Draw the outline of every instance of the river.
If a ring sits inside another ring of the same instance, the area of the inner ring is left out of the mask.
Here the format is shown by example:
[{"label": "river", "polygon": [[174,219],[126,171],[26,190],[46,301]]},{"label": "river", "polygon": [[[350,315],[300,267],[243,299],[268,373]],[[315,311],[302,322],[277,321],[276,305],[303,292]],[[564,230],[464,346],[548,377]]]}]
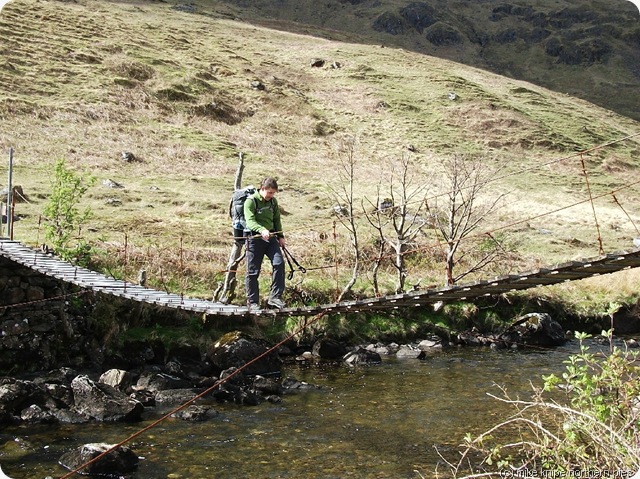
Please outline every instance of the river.
[{"label": "river", "polygon": [[[466,433],[478,433],[505,418],[509,411],[505,405],[488,396],[488,391],[500,395],[496,384],[506,387],[510,394],[525,397],[531,393],[530,381],[539,386],[543,375],[564,371],[563,361],[578,350],[577,341],[563,347],[544,351],[493,351],[486,348],[465,348],[437,354],[423,360],[385,359],[381,365],[351,369],[347,367],[287,366],[284,374],[317,385],[318,389],[284,396],[281,403],[264,403],[254,407],[218,404],[219,416],[206,422],[187,422],[176,419],[167,420],[127,444],[142,458],[133,479],[183,479],[294,478],[318,479],[361,478],[430,478],[446,470],[435,448],[451,459]],[[0,431],[0,466],[11,479],[44,479],[47,475],[57,479],[68,472],[56,463],[58,458],[69,449],[88,442],[119,442],[141,428],[146,423],[14,427]]]}]

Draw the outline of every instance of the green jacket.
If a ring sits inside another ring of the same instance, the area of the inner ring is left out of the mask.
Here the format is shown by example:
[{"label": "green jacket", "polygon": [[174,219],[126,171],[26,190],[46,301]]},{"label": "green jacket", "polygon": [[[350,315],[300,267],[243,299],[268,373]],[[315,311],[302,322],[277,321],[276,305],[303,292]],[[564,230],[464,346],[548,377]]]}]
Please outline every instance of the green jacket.
[{"label": "green jacket", "polygon": [[244,207],[244,214],[247,227],[254,233],[260,233],[265,227],[271,232],[275,232],[279,238],[283,238],[280,210],[276,198],[273,198],[269,201],[265,201],[258,190],[252,195],[245,200]]}]

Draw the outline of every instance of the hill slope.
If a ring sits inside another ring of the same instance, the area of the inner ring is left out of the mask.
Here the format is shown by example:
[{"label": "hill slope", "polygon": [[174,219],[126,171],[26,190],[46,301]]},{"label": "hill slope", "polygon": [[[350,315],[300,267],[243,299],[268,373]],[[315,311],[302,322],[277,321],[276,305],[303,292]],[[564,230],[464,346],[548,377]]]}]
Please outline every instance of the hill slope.
[{"label": "hill slope", "polygon": [[[501,0],[488,0],[477,2],[439,0],[421,1],[397,0],[330,0],[323,2],[308,0],[259,0],[255,1],[225,0],[220,2],[236,9],[238,16],[276,28],[329,38],[400,47],[432,56],[448,59],[510,77],[528,81],[563,93],[582,98],[635,119],[640,120],[640,101],[637,93],[640,88],[640,14],[633,4],[625,0],[608,1],[576,0],[521,2],[505,2]],[[206,9],[212,3],[203,1],[202,8]]]},{"label": "hill slope", "polygon": [[[584,101],[464,65],[401,49],[334,41],[275,30],[236,20],[234,10],[223,5],[193,10],[189,6],[152,2],[119,2],[14,0],[4,8],[0,17],[0,148],[16,148],[14,182],[22,185],[30,202],[18,205],[15,238],[28,242],[43,243],[42,210],[48,196],[54,161],[63,157],[73,169],[99,178],[86,199],[96,215],[84,233],[110,252],[105,262],[118,261],[134,279],[137,268],[146,267],[153,282],[165,281],[168,269],[183,269],[167,287],[201,291],[211,288],[226,265],[230,235],[227,205],[240,152],[246,155],[245,183],[255,183],[267,175],[278,176],[281,186],[280,200],[292,251],[325,282],[324,271],[337,260],[349,272],[347,234],[334,224],[332,187],[340,189],[345,140],[354,139],[356,207],[365,197],[374,202],[378,184],[385,196],[398,158],[411,157],[414,182],[424,185],[431,196],[442,192],[440,165],[445,158],[465,153],[507,173],[491,185],[492,194],[509,192],[508,200],[486,228],[517,224],[509,232],[519,254],[496,273],[578,256],[597,255],[597,234],[585,184],[578,152],[613,141],[613,145],[584,154],[593,195],[598,196],[598,215],[607,251],[626,247],[637,233],[639,198],[637,187],[640,145],[638,137],[616,141],[639,132],[639,123]],[[414,261],[426,270],[412,272],[412,279],[441,280],[439,254],[419,254]],[[432,230],[422,237],[416,251],[425,251],[437,241]],[[375,236],[363,226],[364,247],[375,245]],[[552,216],[539,216],[572,203],[581,203]],[[623,187],[615,196],[624,209],[615,204],[608,192]],[[123,162],[124,151],[132,152],[137,161]],[[310,65],[318,57],[327,61],[319,68]],[[112,179],[124,188],[108,187]]]}]

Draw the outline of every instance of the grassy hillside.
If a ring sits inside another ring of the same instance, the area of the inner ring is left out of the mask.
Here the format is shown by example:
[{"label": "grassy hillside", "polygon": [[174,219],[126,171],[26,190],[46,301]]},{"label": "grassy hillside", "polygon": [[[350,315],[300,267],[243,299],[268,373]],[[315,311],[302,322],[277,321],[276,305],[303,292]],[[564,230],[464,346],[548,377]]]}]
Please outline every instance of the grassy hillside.
[{"label": "grassy hillside", "polygon": [[[443,190],[441,167],[443,160],[462,153],[486,163],[487,171],[500,168],[486,194],[487,200],[505,192],[506,198],[478,232],[495,231],[512,248],[508,260],[479,275],[500,274],[598,253],[598,237],[578,151],[586,165],[605,251],[628,248],[640,222],[638,193],[640,137],[617,141],[640,132],[640,123],[577,98],[450,61],[397,48],[335,41],[279,31],[237,20],[237,11],[220,3],[200,8],[174,3],[12,0],[0,15],[0,148],[3,154],[12,146],[15,150],[14,184],[21,184],[29,202],[18,204],[14,238],[34,245],[43,243],[42,212],[48,198],[55,160],[63,159],[77,172],[98,178],[85,199],[95,216],[81,234],[105,252],[98,267],[133,280],[139,268],[147,269],[151,285],[194,294],[209,295],[225,268],[231,237],[227,208],[240,153],[245,155],[244,183],[258,183],[266,174],[280,178],[280,197],[291,252],[310,270],[301,288],[320,286],[330,290],[343,284],[351,269],[347,234],[335,220],[332,187],[340,189],[345,140],[354,146],[356,206],[366,199],[375,202],[377,187],[387,197],[394,166],[402,156],[411,160],[414,185],[424,185],[431,205]],[[436,230],[426,229],[413,246],[408,283],[439,284],[444,280]],[[361,239],[365,252],[375,255],[375,236],[361,216]],[[394,273],[390,256],[384,266],[384,289],[393,288]],[[370,273],[365,273],[356,290],[370,295]],[[137,160],[125,163],[121,155],[131,151]],[[123,188],[108,188],[106,180],[118,182]],[[0,178],[6,178],[6,161],[1,162]],[[327,62],[321,67],[310,66],[319,57]]]},{"label": "grassy hillside", "polygon": [[[440,0],[421,1],[397,0],[330,0],[320,3],[310,0],[221,0],[241,17],[275,28],[333,39],[399,47],[476,67],[516,79],[525,80],[559,92],[582,98],[637,120],[640,116],[636,94],[640,84],[640,15],[636,7],[627,0],[604,1],[582,0],[539,0],[535,2],[504,2],[500,0],[486,0],[479,2]],[[212,2],[202,2],[202,8],[206,9]]]}]

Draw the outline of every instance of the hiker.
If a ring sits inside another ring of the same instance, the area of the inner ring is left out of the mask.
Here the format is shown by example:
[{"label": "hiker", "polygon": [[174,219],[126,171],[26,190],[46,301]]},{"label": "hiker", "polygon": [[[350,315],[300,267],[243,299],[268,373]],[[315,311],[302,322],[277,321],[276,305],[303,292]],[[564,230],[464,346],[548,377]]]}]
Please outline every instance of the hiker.
[{"label": "hiker", "polygon": [[272,266],[272,280],[268,305],[281,309],[285,307],[282,297],[285,286],[285,267],[282,249],[285,245],[285,239],[283,234],[279,207],[275,195],[278,190],[277,181],[273,178],[267,177],[262,182],[259,190],[247,198],[244,204],[244,214],[246,223],[245,234],[247,238],[246,257],[247,261],[246,282],[246,288],[247,302],[250,309],[259,309],[259,285],[258,280],[264,256],[270,259]]}]

